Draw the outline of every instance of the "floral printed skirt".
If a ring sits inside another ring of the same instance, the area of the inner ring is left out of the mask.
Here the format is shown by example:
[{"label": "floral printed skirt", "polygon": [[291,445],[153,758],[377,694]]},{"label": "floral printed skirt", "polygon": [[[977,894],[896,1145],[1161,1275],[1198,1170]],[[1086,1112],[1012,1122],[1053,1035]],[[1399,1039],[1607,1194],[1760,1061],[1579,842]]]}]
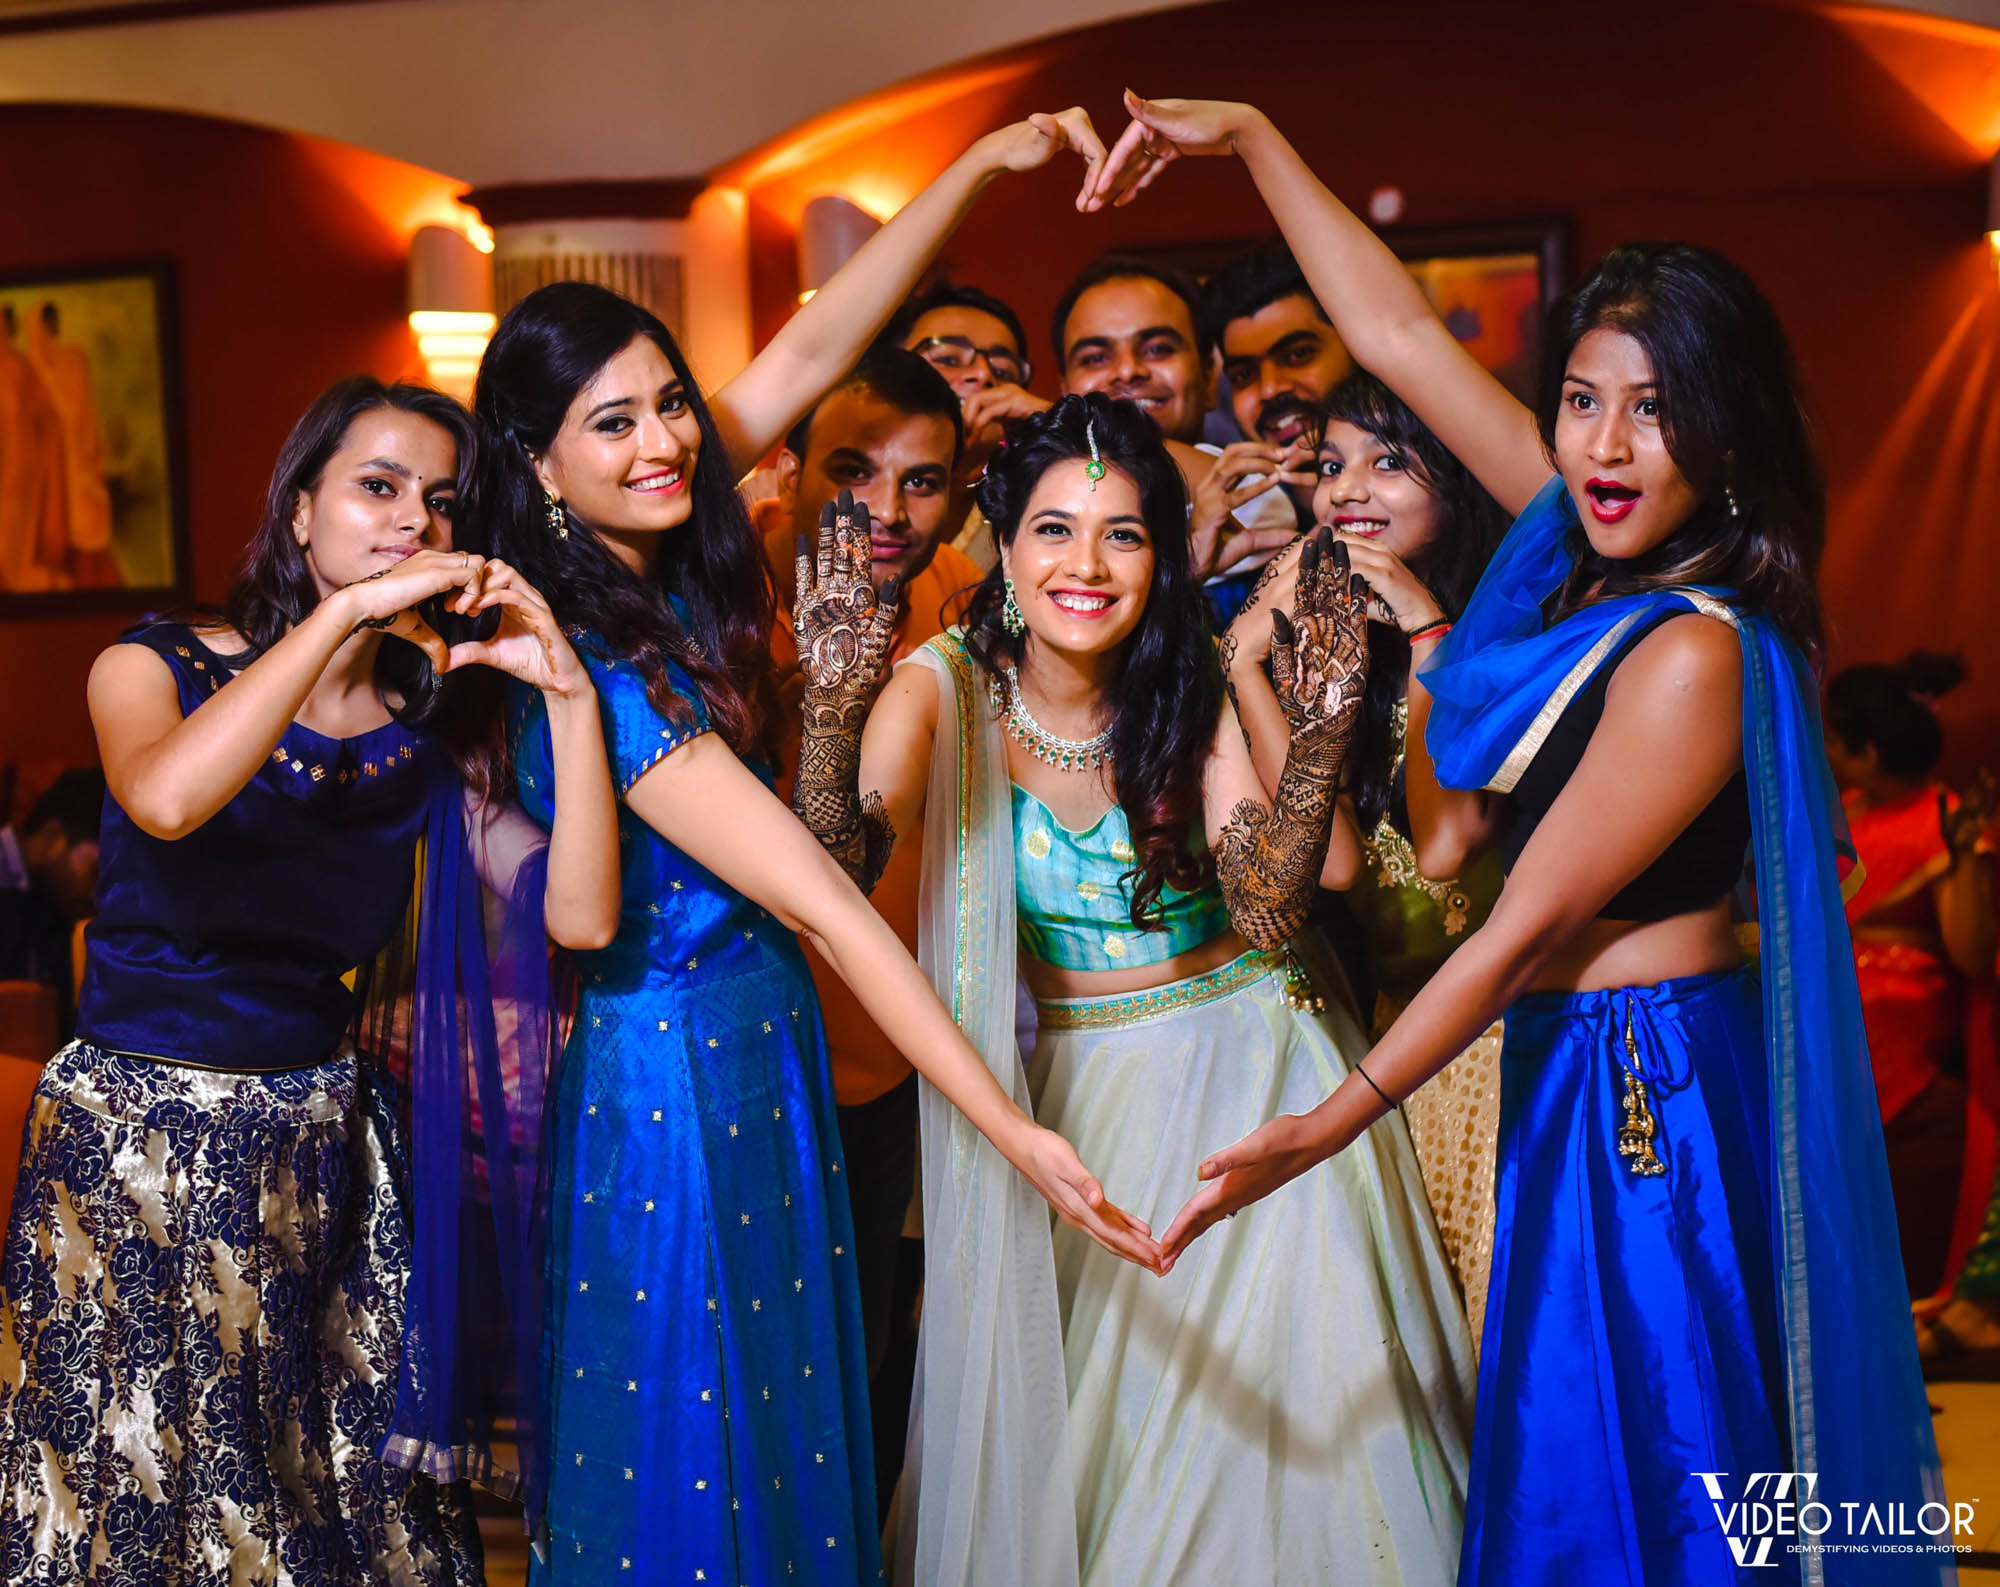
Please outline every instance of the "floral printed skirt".
[{"label": "floral printed skirt", "polygon": [[443,1488],[378,1460],[394,1404],[410,1250],[396,1122],[371,1072],[346,1053],[314,1067],[257,1075],[175,1067],[72,1043],[49,1063],[34,1099],[0,1273],[0,1568],[8,1582],[166,1587],[390,1583],[445,1587],[482,1581],[478,1538],[463,1488]]}]

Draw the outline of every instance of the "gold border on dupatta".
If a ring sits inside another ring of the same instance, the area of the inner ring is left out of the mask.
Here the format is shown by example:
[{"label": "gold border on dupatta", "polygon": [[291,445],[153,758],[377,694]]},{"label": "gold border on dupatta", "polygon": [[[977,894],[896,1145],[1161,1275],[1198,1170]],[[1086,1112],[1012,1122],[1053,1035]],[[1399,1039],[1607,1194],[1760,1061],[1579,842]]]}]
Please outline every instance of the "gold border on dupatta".
[{"label": "gold border on dupatta", "polygon": [[[1486,787],[1486,791],[1509,794],[1535,759],[1561,716],[1613,649],[1647,613],[1632,612],[1608,630],[1572,668],[1542,706]],[[1665,592],[1685,599],[1700,614],[1726,622],[1733,628],[1740,627],[1738,615],[1730,605],[1695,589],[1681,587]]]},{"label": "gold border on dupatta", "polygon": [[959,736],[959,760],[956,852],[959,902],[954,931],[956,962],[953,984],[953,1019],[961,1025],[968,1002],[972,968],[968,948],[974,905],[969,857],[973,818],[972,806],[977,728],[972,659],[956,631],[948,631],[931,642],[931,647],[944,661],[952,681]]}]

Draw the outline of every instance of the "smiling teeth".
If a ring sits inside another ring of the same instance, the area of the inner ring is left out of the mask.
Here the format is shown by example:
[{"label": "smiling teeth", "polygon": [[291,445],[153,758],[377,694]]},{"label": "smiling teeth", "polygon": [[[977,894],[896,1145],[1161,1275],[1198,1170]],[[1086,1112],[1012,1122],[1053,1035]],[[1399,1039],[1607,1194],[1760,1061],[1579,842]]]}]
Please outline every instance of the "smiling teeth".
[{"label": "smiling teeth", "polygon": [[681,475],[676,472],[653,477],[645,481],[632,483],[627,488],[644,493],[651,493],[667,489],[679,482]]},{"label": "smiling teeth", "polygon": [[1106,609],[1113,601],[1108,597],[1089,597],[1065,595],[1051,595],[1050,600],[1060,608],[1080,612],[1094,613]]}]

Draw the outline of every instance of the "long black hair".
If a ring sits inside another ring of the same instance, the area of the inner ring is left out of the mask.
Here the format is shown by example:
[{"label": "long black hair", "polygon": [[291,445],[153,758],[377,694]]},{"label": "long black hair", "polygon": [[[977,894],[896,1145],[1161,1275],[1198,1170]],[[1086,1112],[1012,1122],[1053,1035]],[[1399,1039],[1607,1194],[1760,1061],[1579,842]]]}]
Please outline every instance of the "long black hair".
[{"label": "long black hair", "polygon": [[[1108,691],[1112,717],[1110,751],[1115,792],[1131,830],[1137,859],[1130,917],[1140,929],[1160,929],[1160,895],[1168,885],[1187,893],[1205,885],[1213,875],[1212,858],[1192,843],[1202,817],[1201,778],[1222,707],[1223,683],[1201,590],[1190,569],[1187,530],[1188,498],[1182,477],[1154,422],[1135,404],[1094,393],[1065,396],[1052,408],[1013,425],[977,489],[977,503],[1001,546],[1011,546],[1036,485],[1051,465],[1091,457],[1091,431],[1103,463],[1134,481],[1154,553],[1154,568],[1143,614],[1126,643]],[[968,649],[981,665],[994,674],[1021,661],[1025,637],[1009,636],[1000,623],[1006,592],[998,564],[972,592],[964,619]]]},{"label": "long black hair", "polygon": [[1823,619],[1815,579],[1825,537],[1825,484],[1801,397],[1796,363],[1776,312],[1748,276],[1719,253],[1687,244],[1632,244],[1611,251],[1582,286],[1555,306],[1544,342],[1537,411],[1544,443],[1553,457],[1567,363],[1578,341],[1595,329],[1629,334],[1645,352],[1657,383],[1665,444],[1677,468],[1701,497],[1701,505],[1679,530],[1644,556],[1619,562],[1596,555],[1578,530],[1576,565],[1556,605],[1558,616],[1592,599],[1685,583],[1727,584],[1789,635],[1816,665],[1823,656]]},{"label": "long black hair", "polygon": [[1943,735],[1932,704],[1965,680],[1965,667],[1958,656],[1917,650],[1897,664],[1863,664],[1847,668],[1834,675],[1827,687],[1826,724],[1855,755],[1874,745],[1883,771],[1911,782],[1923,778],[1935,766],[1943,751]]},{"label": "long black hair", "polygon": [[[543,593],[564,628],[589,631],[615,655],[638,664],[656,710],[685,726],[692,713],[669,683],[664,663],[670,658],[690,676],[717,731],[739,753],[757,747],[763,730],[774,605],[762,551],[735,487],[731,461],[687,362],[666,326],[650,311],[606,288],[583,282],[560,282],[536,289],[507,312],[487,349],[477,377],[473,410],[491,433],[497,551]],[[552,445],[574,398],[617,355],[642,336],[659,347],[682,384],[702,437],[690,487],[691,513],[686,525],[666,533],[656,572],[643,578],[620,562],[582,519],[564,506],[570,533],[561,536],[549,524],[546,497],[530,458]]]},{"label": "long black hair", "polygon": [[[1323,421],[1343,421],[1371,434],[1437,502],[1442,523],[1436,540],[1408,566],[1430,591],[1449,619],[1458,616],[1510,522],[1507,513],[1399,397],[1374,376],[1358,369],[1343,379],[1326,398]],[[1408,830],[1394,724],[1397,704],[1405,697],[1410,661],[1409,640],[1391,624],[1368,624],[1370,660],[1367,689],[1343,778],[1363,832],[1372,832],[1385,813],[1402,829]]]},{"label": "long black hair", "polygon": [[[477,426],[462,404],[439,391],[408,383],[387,384],[369,375],[355,375],[336,382],[321,393],[292,427],[274,466],[261,519],[241,559],[221,616],[248,644],[244,665],[267,651],[317,606],[320,595],[292,526],[300,497],[315,491],[353,424],[367,413],[389,409],[430,420],[452,437],[456,450],[456,493],[452,515],[454,548],[484,552],[483,455]],[[410,726],[429,720],[441,695],[440,679],[421,649],[385,634],[377,652],[375,682],[393,716]]]}]

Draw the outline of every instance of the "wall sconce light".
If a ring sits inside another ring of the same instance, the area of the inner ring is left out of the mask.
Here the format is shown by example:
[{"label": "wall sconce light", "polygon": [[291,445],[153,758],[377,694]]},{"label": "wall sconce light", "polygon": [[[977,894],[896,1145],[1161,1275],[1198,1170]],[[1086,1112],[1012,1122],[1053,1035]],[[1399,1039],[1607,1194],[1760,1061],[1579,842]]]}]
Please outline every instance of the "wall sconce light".
[{"label": "wall sconce light", "polygon": [[823,196],[811,200],[804,208],[798,235],[797,254],[800,287],[799,302],[803,304],[881,227],[881,222],[845,197]]},{"label": "wall sconce light", "polygon": [[464,400],[469,400],[479,363],[497,322],[492,309],[492,275],[489,257],[460,231],[432,224],[419,229],[411,241],[407,282],[409,321],[432,385]]}]

